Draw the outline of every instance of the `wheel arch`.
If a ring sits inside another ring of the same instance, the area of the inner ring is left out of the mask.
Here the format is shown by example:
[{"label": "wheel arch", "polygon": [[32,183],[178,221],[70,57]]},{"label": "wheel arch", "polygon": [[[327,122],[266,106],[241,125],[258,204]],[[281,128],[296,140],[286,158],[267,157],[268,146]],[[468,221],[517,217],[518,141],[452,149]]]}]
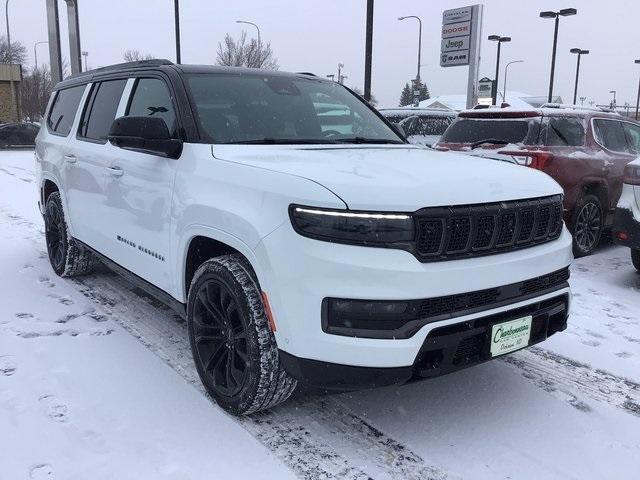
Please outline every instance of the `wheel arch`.
[{"label": "wheel arch", "polygon": [[579,190],[580,194],[577,200],[582,196],[591,194],[596,196],[600,200],[604,213],[610,208],[609,201],[609,188],[606,181],[603,179],[585,179],[581,185]]}]

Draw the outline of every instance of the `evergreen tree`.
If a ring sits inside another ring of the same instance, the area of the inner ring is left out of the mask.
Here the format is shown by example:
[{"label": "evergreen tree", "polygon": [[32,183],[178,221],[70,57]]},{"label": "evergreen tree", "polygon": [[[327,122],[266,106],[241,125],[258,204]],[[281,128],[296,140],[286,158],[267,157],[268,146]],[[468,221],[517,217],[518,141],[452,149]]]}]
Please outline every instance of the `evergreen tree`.
[{"label": "evergreen tree", "polygon": [[402,107],[410,105],[413,103],[413,95],[410,83],[406,83],[401,93],[399,104]]}]

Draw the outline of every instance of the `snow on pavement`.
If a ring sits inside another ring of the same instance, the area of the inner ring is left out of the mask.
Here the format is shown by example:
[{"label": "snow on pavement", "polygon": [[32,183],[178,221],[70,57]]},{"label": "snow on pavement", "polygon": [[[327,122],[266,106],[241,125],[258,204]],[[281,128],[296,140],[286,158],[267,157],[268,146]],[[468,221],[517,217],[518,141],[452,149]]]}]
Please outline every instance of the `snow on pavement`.
[{"label": "snow on pavement", "polygon": [[0,313],[0,480],[24,478],[204,478],[211,474],[218,478],[366,478],[565,479],[636,478],[640,465],[640,277],[634,273],[627,249],[605,246],[595,256],[578,260],[572,268],[574,307],[569,328],[537,347],[444,377],[409,385],[331,396],[301,394],[272,411],[241,420],[226,416],[204,393],[193,368],[183,320],[120,278],[106,271],[74,280],[56,278],[47,261],[34,181],[32,152],[0,152],[0,286],[3,293]]}]

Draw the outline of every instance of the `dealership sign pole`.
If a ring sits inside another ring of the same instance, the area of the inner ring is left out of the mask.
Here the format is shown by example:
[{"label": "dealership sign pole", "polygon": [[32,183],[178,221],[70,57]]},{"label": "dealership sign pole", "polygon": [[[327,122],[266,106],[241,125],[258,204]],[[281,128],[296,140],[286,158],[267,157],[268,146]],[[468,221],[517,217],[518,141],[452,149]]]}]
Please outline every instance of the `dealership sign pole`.
[{"label": "dealership sign pole", "polygon": [[482,4],[443,11],[440,63],[441,67],[469,66],[467,89],[467,95],[466,108],[473,108],[477,102],[477,88],[479,75],[483,6]]}]

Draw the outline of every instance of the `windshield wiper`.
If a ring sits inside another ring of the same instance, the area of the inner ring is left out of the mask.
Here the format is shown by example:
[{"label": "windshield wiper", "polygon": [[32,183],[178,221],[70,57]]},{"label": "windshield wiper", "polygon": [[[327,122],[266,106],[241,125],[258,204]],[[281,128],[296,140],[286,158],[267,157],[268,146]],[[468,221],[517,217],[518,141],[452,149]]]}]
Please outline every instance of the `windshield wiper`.
[{"label": "windshield wiper", "polygon": [[333,144],[338,143],[334,140],[322,139],[293,138],[268,138],[264,138],[245,140],[241,140],[228,142],[224,142],[224,144],[246,144],[269,145],[285,145],[308,144]]},{"label": "windshield wiper", "polygon": [[404,142],[397,140],[386,139],[372,138],[360,137],[356,137],[348,138],[343,138],[335,140],[336,143],[365,144],[403,144]]},{"label": "windshield wiper", "polygon": [[506,145],[510,143],[509,141],[491,138],[487,139],[485,139],[471,144],[471,149],[473,149],[477,147],[485,144]]}]

